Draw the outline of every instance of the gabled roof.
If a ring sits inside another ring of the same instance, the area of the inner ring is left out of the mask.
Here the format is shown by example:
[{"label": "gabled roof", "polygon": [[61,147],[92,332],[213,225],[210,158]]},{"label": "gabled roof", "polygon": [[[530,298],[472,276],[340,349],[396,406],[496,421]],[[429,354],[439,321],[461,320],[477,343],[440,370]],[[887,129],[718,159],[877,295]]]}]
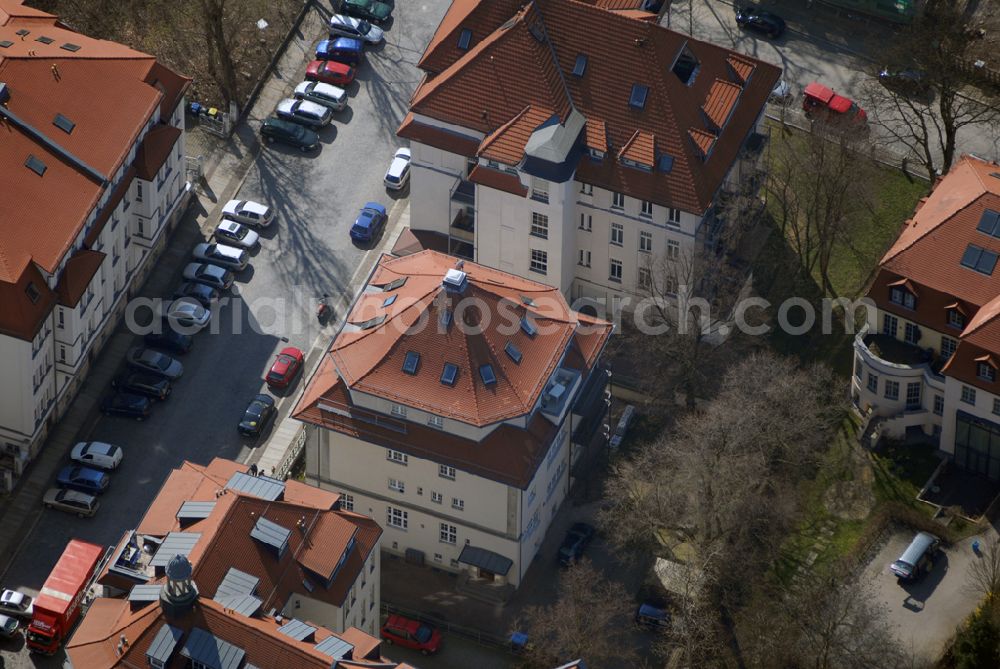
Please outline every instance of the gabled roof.
[{"label": "gabled roof", "polygon": [[655,139],[653,135],[637,130],[634,135],[630,138],[622,148],[619,154],[620,159],[626,159],[653,168],[656,162]]},{"label": "gabled roof", "polygon": [[56,289],[60,304],[69,307],[75,307],[78,303],[96,273],[100,267],[105,257],[104,253],[87,249],[81,249],[74,254],[67,263]]},{"label": "gabled roof", "polygon": [[534,130],[550,118],[551,114],[528,106],[506,123],[485,137],[478,149],[478,155],[509,165],[517,165],[523,156],[525,147]]}]

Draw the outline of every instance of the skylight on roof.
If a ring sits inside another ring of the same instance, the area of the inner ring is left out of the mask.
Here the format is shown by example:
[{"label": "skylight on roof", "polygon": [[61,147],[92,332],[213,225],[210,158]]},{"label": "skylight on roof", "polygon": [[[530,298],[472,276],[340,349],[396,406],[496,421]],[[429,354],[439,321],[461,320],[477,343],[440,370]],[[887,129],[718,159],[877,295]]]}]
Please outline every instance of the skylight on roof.
[{"label": "skylight on roof", "polygon": [[469,29],[463,29],[460,34],[458,42],[458,48],[462,50],[466,50],[469,48],[472,36],[472,31]]},{"label": "skylight on roof", "polygon": [[1000,213],[990,209],[985,209],[981,216],[977,226],[977,230],[991,236],[1000,238]]},{"label": "skylight on roof", "polygon": [[534,300],[530,296],[520,295],[519,297],[522,303],[528,306],[534,306],[535,304]]},{"label": "skylight on roof", "polygon": [[60,46],[61,49],[73,52],[79,51],[81,48],[80,46],[72,43],[65,43]]},{"label": "skylight on roof", "polygon": [[969,244],[961,260],[961,265],[986,275],[992,275],[998,258],[998,254],[975,245]]},{"label": "skylight on roof", "polygon": [[379,325],[386,320],[386,316],[383,314],[370,319],[358,324],[359,329],[364,330],[371,329]]},{"label": "skylight on roof", "polygon": [[39,36],[35,41],[45,44],[50,44],[54,42],[55,41],[51,38],[46,36]]},{"label": "skylight on roof", "polygon": [[495,384],[497,379],[491,364],[484,364],[479,367],[479,372],[484,384],[488,386]]},{"label": "skylight on roof", "polygon": [[406,282],[408,277],[404,276],[396,279],[388,283],[383,287],[383,291],[388,292],[395,290],[403,286]]},{"label": "skylight on roof", "polygon": [[439,321],[442,328],[446,330],[452,322],[453,318],[453,312],[449,309],[444,309],[440,315]]},{"label": "skylight on roof", "polygon": [[75,127],[75,123],[63,115],[58,113],[57,113],[53,121],[54,125],[68,134],[72,132]]},{"label": "skylight on roof", "polygon": [[527,315],[521,319],[520,327],[522,331],[530,337],[534,337],[537,333],[537,327],[529,317]]},{"label": "skylight on roof", "polygon": [[40,176],[43,176],[48,167],[43,162],[33,155],[29,155],[24,165]]},{"label": "skylight on roof", "polygon": [[22,29],[18,30],[15,34],[22,37],[27,35],[30,34],[30,31],[22,28]]},{"label": "skylight on roof", "polygon": [[8,40],[4,40],[0,41],[0,47],[5,48],[7,48],[13,45],[13,42]]},{"label": "skylight on roof", "polygon": [[582,53],[577,55],[572,74],[577,77],[581,77],[585,72],[588,61],[587,55]]},{"label": "skylight on roof", "polygon": [[384,300],[382,304],[383,308],[391,306],[397,299],[397,295],[391,295]]},{"label": "skylight on roof", "polygon": [[445,363],[443,369],[441,377],[441,383],[450,386],[454,386],[458,372],[458,367],[451,363]]},{"label": "skylight on roof", "polygon": [[629,105],[634,108],[643,109],[645,104],[649,89],[645,85],[637,83],[633,85],[629,102]]},{"label": "skylight on roof", "polygon": [[505,350],[506,354],[510,357],[512,361],[519,365],[523,357],[522,353],[513,342],[508,342],[505,346]]},{"label": "skylight on roof", "polygon": [[657,170],[664,173],[670,173],[672,170],[674,159],[670,154],[661,154],[657,159]]},{"label": "skylight on roof", "polygon": [[403,366],[403,371],[408,374],[412,375],[416,374],[419,366],[420,354],[414,351],[410,351],[406,354]]}]

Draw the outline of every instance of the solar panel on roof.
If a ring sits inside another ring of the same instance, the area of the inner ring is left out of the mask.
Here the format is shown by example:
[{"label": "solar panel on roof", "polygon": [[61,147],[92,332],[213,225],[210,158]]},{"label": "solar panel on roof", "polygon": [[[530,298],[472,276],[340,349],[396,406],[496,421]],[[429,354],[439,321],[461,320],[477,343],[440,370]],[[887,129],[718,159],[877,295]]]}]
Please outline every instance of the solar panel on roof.
[{"label": "solar panel on roof", "polygon": [[513,342],[508,342],[505,346],[505,352],[516,364],[520,363],[523,357],[522,353],[516,346]]},{"label": "solar panel on roof", "polygon": [[1000,238],[1000,213],[990,209],[985,209],[981,216],[977,226],[977,230],[989,235]]},{"label": "solar panel on roof", "polygon": [[354,646],[348,642],[336,636],[331,635],[315,646],[315,650],[327,655],[336,660],[349,659],[353,652]]},{"label": "solar panel on roof", "polygon": [[458,372],[458,367],[451,363],[445,363],[441,377],[441,383],[452,387],[455,383]]},{"label": "solar panel on roof", "polygon": [[537,332],[537,328],[530,318],[526,316],[521,319],[520,326],[521,330],[530,337],[536,336]]},{"label": "solar panel on roof", "polygon": [[165,567],[170,560],[176,555],[188,556],[202,535],[199,533],[177,532],[170,532],[164,539],[150,562],[153,567]]},{"label": "solar panel on roof", "polygon": [[202,628],[193,627],[184,646],[181,651],[181,655],[210,669],[236,669],[240,666],[245,654],[244,650],[217,637]]},{"label": "solar panel on roof", "polygon": [[270,501],[274,501],[282,499],[285,487],[284,482],[265,476],[254,476],[241,472],[235,472],[227,483],[225,488]]},{"label": "solar panel on roof", "polygon": [[147,602],[158,601],[161,590],[161,585],[145,584],[134,585],[130,591],[128,597],[128,601],[133,602]]},{"label": "solar panel on roof", "polygon": [[81,48],[80,46],[72,43],[65,43],[60,46],[60,48],[71,52],[75,52],[80,50]]},{"label": "solar panel on roof", "polygon": [[33,155],[29,155],[25,163],[26,166],[40,176],[43,176],[48,167],[39,159]]},{"label": "solar panel on roof", "polygon": [[215,597],[214,600],[226,609],[247,617],[253,617],[260,609],[262,602],[259,598],[251,595],[238,595],[226,597]]},{"label": "solar panel on roof", "polygon": [[185,501],[181,506],[176,515],[177,520],[196,520],[208,518],[215,506],[215,501]]},{"label": "solar panel on roof", "polygon": [[230,597],[240,595],[253,595],[259,582],[259,578],[235,568],[231,567],[216,590],[215,598],[224,597]]},{"label": "solar panel on roof", "polygon": [[411,375],[416,375],[418,368],[420,359],[420,355],[418,352],[408,351],[405,357],[403,368],[404,372]]},{"label": "solar panel on roof", "polygon": [[36,41],[47,45],[52,43],[55,41],[51,38],[46,36],[39,36],[36,40]]},{"label": "solar panel on roof", "polygon": [[302,621],[293,618],[287,623],[281,627],[279,627],[277,631],[298,641],[303,641],[309,638],[316,632],[317,628],[310,625]]},{"label": "solar panel on roof", "polygon": [[[180,629],[167,624],[163,624],[155,636],[146,653],[147,658],[152,666],[166,666],[176,646],[183,636],[183,631]],[[154,660],[158,665],[153,664]]]},{"label": "solar panel on roof", "polygon": [[961,265],[987,275],[991,275],[995,267],[998,258],[998,254],[973,244],[969,244],[961,260]]},{"label": "solar panel on roof", "polygon": [[491,364],[485,364],[479,367],[479,372],[484,383],[484,384],[489,385],[495,384],[497,379]]},{"label": "solar panel on roof", "polygon": [[576,59],[572,73],[575,77],[581,77],[585,72],[588,60],[587,54],[578,54]]},{"label": "solar panel on roof", "polygon": [[68,134],[70,134],[75,127],[75,123],[63,115],[57,113],[53,121],[54,125]]},{"label": "solar panel on roof", "polygon": [[251,537],[263,543],[276,549],[279,557],[284,553],[291,533],[288,529],[261,516],[257,521],[251,533]]}]

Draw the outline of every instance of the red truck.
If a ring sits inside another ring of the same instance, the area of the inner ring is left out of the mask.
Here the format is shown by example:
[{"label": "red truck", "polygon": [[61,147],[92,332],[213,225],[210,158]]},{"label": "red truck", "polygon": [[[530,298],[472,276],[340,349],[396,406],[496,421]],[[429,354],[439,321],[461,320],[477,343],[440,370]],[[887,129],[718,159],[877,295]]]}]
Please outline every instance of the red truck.
[{"label": "red truck", "polygon": [[26,632],[27,645],[31,651],[47,655],[53,655],[68,635],[80,616],[82,601],[104,551],[100,546],[74,539],[69,542],[62,556],[56,564],[34,602],[33,618]]}]

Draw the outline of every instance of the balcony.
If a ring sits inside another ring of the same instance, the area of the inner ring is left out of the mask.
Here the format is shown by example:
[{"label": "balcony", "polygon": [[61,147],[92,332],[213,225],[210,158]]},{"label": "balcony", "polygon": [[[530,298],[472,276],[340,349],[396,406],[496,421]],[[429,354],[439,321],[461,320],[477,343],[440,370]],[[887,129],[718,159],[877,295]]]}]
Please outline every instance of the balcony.
[{"label": "balcony", "polygon": [[450,199],[455,202],[471,205],[475,205],[475,184],[469,181],[464,180],[460,180],[452,192]]},{"label": "balcony", "polygon": [[475,239],[475,215],[473,210],[465,209],[461,209],[455,214],[450,226],[449,234],[452,238],[470,243],[474,243]]},{"label": "balcony", "polygon": [[933,358],[933,350],[923,349],[911,344],[899,340],[888,335],[868,333],[861,339],[871,354],[893,364],[907,366],[912,366],[931,362]]},{"label": "balcony", "polygon": [[926,349],[898,340],[891,336],[870,332],[867,325],[856,335],[854,347],[857,355],[868,369],[875,374],[887,378],[903,380],[907,378],[911,380],[921,377],[932,386],[943,392],[944,386],[944,377],[939,372],[945,361],[935,354],[933,349]]}]

